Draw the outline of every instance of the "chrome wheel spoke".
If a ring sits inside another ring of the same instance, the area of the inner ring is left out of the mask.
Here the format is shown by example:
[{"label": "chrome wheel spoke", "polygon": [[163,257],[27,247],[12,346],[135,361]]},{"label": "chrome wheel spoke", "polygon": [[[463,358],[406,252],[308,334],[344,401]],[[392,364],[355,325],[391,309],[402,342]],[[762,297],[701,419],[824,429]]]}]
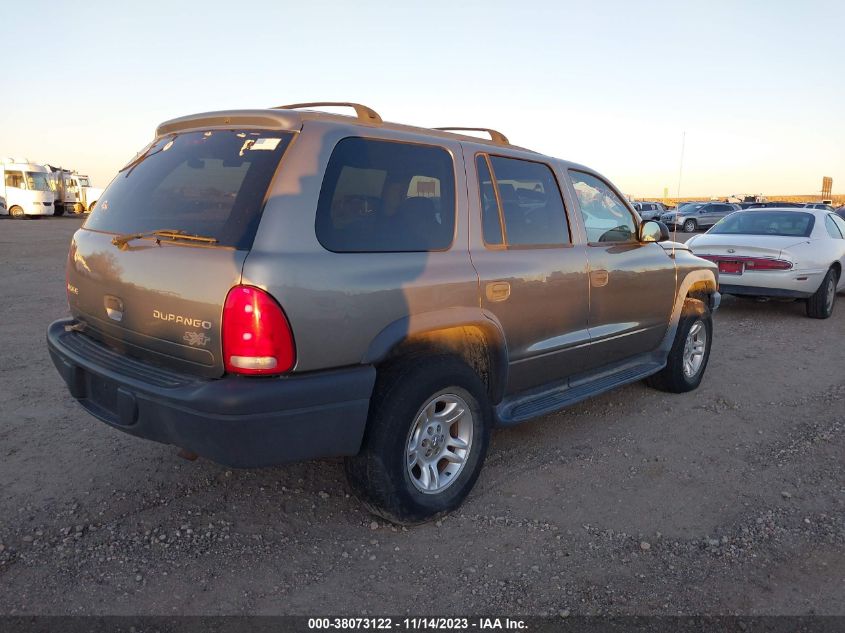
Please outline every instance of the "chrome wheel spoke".
[{"label": "chrome wheel spoke", "polygon": [[443,458],[452,463],[458,464],[462,464],[464,461],[464,457],[457,454],[451,451],[447,450],[443,452],[442,457]]},{"label": "chrome wheel spoke", "polygon": [[454,423],[458,421],[464,416],[465,410],[456,404],[449,412],[449,413],[443,416],[443,422],[446,427],[451,427]]},{"label": "chrome wheel spoke", "polygon": [[446,446],[458,449],[467,449],[469,445],[465,441],[458,437],[447,436],[446,441]]}]

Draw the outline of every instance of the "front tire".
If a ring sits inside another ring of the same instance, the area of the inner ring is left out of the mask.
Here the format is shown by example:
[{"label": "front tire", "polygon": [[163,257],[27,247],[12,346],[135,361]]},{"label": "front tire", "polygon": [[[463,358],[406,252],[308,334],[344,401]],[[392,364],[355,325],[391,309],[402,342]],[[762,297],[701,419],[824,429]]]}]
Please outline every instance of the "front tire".
[{"label": "front tire", "polygon": [[807,317],[821,319],[827,319],[833,314],[836,298],[836,289],[838,282],[838,275],[835,269],[831,267],[828,271],[818,289],[807,301],[806,308]]},{"label": "front tire", "polygon": [[706,309],[699,314],[689,314],[681,317],[673,344],[667,359],[667,364],[662,370],[646,379],[647,384],[653,388],[672,393],[684,393],[694,390],[700,385],[708,363],[712,342],[712,317]]},{"label": "front tire", "polygon": [[698,227],[696,221],[692,219],[685,221],[683,225],[684,232],[692,233],[696,231]]},{"label": "front tire", "polygon": [[9,208],[9,215],[14,218],[21,219],[25,217],[24,211],[22,207],[16,205]]},{"label": "front tire", "polygon": [[371,402],[368,425],[359,455],[345,458],[345,471],[351,487],[371,512],[397,524],[414,524],[433,519],[458,507],[475,484],[487,453],[491,430],[492,413],[485,386],[476,373],[456,357],[438,356],[408,360],[380,371]]}]

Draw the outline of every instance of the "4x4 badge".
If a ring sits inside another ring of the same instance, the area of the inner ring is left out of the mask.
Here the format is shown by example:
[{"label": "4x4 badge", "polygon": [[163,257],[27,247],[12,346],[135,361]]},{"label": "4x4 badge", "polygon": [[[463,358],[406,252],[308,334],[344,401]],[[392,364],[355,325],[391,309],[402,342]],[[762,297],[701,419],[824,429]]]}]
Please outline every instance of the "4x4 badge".
[{"label": "4x4 badge", "polygon": [[207,335],[201,332],[191,332],[189,331],[184,334],[183,339],[185,342],[192,346],[200,346],[205,347],[211,339]]}]

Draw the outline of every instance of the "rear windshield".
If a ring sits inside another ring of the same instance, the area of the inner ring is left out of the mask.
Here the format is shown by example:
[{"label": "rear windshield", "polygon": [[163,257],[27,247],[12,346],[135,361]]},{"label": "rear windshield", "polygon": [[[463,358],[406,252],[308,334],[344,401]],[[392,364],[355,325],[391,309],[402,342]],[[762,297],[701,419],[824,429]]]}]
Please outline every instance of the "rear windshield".
[{"label": "rear windshield", "polygon": [[712,228],[708,233],[715,234],[772,235],[781,236],[807,237],[811,234],[814,223],[814,216],[808,213],[793,211],[778,212],[756,211],[746,211],[732,214],[723,219]]},{"label": "rear windshield", "polygon": [[244,249],[250,247],[256,231],[268,186],[281,158],[293,135],[276,131],[236,130],[216,130],[191,132],[163,137],[123,169],[104,192],[86,224],[86,228],[120,234],[161,230],[174,230],[216,238],[220,245]]}]

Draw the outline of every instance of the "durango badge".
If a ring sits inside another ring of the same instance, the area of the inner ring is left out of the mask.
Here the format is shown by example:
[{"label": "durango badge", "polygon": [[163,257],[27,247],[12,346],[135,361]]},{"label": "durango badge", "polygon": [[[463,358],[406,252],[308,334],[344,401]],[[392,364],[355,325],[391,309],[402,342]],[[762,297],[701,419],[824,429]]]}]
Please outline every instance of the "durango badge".
[{"label": "durango badge", "polygon": [[177,315],[172,313],[162,313],[161,311],[153,309],[153,318],[168,322],[173,322],[177,324],[183,324],[192,327],[208,330],[212,328],[211,322],[199,319],[181,315]]}]

